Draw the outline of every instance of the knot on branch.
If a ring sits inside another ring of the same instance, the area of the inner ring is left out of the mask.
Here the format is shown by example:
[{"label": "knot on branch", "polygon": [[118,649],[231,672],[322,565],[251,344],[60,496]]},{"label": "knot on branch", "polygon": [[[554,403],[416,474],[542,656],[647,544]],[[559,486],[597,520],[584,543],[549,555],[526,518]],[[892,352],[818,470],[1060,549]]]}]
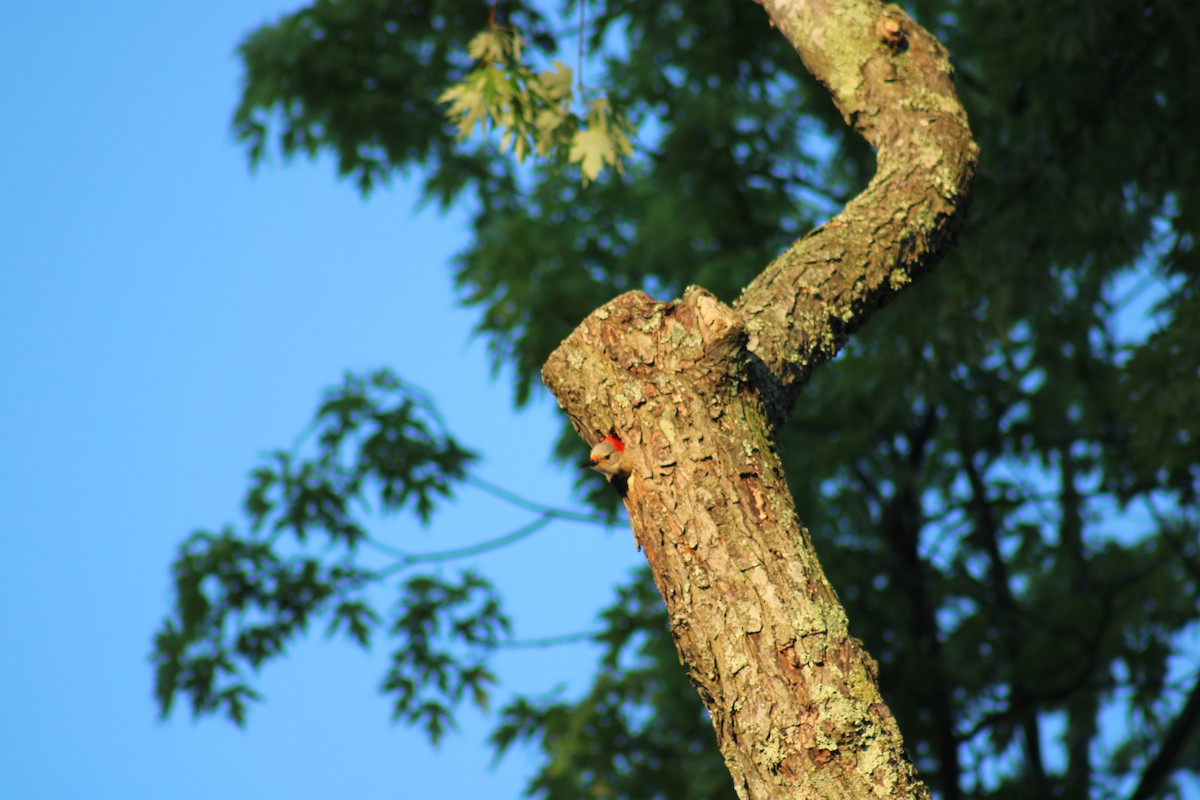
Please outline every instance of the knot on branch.
[{"label": "knot on branch", "polygon": [[886,6],[876,21],[875,33],[894,55],[907,49],[907,40],[904,31],[904,24],[912,21],[905,12],[896,6]]},{"label": "knot on branch", "polygon": [[590,443],[614,431],[626,442],[641,442],[636,418],[641,412],[658,413],[666,403],[692,406],[698,392],[708,395],[703,402],[709,406],[742,382],[746,361],[746,331],[741,316],[700,287],[689,287],[681,300],[660,303],[641,291],[626,292],[592,312],[550,356],[542,371],[542,378],[583,438]]}]

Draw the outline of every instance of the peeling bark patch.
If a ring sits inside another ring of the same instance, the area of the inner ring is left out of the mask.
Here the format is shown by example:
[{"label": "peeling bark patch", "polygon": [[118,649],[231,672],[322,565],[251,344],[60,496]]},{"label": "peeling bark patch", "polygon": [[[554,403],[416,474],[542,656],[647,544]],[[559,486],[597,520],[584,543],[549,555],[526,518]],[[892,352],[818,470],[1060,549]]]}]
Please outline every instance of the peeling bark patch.
[{"label": "peeling bark patch", "polygon": [[769,505],[769,498],[764,496],[762,481],[753,476],[748,476],[743,479],[744,494],[748,502],[751,517],[762,523],[768,519],[767,509]]},{"label": "peeling bark patch", "polygon": [[811,697],[807,688],[794,645],[789,643],[778,652],[778,662],[781,673],[791,686],[797,703],[801,705],[811,705]]},{"label": "peeling bark patch", "polygon": [[814,765],[821,766],[830,763],[834,758],[837,752],[818,748],[814,748],[808,751],[809,758]]},{"label": "peeling bark patch", "polygon": [[784,758],[778,766],[777,770],[780,775],[789,779],[795,779],[806,772],[803,762],[803,756],[799,754],[793,754]]}]

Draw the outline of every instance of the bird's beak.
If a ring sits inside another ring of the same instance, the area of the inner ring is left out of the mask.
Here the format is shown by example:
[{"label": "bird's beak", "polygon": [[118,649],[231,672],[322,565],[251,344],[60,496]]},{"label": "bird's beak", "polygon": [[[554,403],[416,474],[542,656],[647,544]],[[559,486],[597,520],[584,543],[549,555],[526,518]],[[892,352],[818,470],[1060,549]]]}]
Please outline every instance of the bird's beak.
[{"label": "bird's beak", "polygon": [[592,468],[595,466],[595,462],[589,457],[588,459],[580,463],[579,466],[582,468]]}]

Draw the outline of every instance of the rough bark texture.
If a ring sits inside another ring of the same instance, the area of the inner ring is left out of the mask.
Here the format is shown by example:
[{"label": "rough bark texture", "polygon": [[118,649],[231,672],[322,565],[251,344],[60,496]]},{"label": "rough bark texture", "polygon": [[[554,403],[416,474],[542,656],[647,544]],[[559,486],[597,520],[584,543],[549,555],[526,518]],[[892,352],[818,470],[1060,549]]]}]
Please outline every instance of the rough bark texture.
[{"label": "rough bark texture", "polygon": [[878,692],[874,663],[849,632],[846,618],[796,514],[771,437],[811,368],[832,355],[848,332],[943,250],[961,213],[976,154],[942,48],[900,11],[865,0],[764,2],[773,24],[784,32],[851,122],[879,149],[879,171],[867,190],[834,219],[796,243],[761,274],[731,309],[700,289],[690,288],[682,300],[663,304],[638,291],[624,294],[592,313],[546,362],[543,378],[588,444],[613,431],[626,443],[633,466],[624,494],[632,526],[666,604],[676,645],[712,716],[720,746],[742,799],[928,797],[905,753],[897,726]]},{"label": "rough bark texture", "polygon": [[744,291],[734,307],[746,318],[750,350],[762,361],[778,392],[766,398],[774,420],[780,420],[790,408],[803,381],[812,368],[834,356],[848,334],[861,325],[879,305],[920,274],[950,243],[964,214],[978,153],[952,82],[952,70],[945,48],[897,8],[865,0],[762,0],[773,25],[784,33],[810,71],[825,85],[844,118],[877,149],[877,172],[867,188],[833,219],[801,239],[769,265]]}]

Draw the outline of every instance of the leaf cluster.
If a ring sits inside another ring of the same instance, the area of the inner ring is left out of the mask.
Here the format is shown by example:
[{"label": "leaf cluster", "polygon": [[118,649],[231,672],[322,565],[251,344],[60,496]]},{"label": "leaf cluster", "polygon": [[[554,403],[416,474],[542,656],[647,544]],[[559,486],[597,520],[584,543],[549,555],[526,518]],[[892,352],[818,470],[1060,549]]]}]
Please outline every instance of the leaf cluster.
[{"label": "leaf cluster", "polygon": [[[287,642],[306,629],[314,613],[322,610],[331,597],[356,589],[367,577],[360,571],[345,565],[324,566],[317,558],[283,558],[266,543],[245,541],[228,529],[216,534],[201,531],[192,535],[181,549],[174,568],[175,615],[164,621],[154,640],[154,659],[156,663],[156,696],[163,716],[170,712],[177,692],[188,696],[194,714],[223,713],[240,726],[245,723],[247,701],[261,699],[245,680],[244,666],[255,668],[284,652]],[[365,625],[361,611],[339,607],[339,616],[350,615],[352,625]]]},{"label": "leaf cluster", "polygon": [[326,393],[310,432],[315,452],[308,456],[276,450],[253,472],[244,505],[250,523],[247,534],[228,526],[219,533],[195,532],[182,546],[173,567],[174,609],[155,635],[156,695],[162,715],[170,713],[178,694],[187,698],[195,715],[223,714],[238,724],[245,723],[248,701],[261,699],[250,679],[264,664],[278,657],[317,620],[324,620],[328,635],[341,634],[365,650],[383,627],[393,652],[382,689],[393,697],[394,717],[423,728],[435,743],[453,723],[453,708],[467,699],[483,708],[494,680],[486,658],[510,625],[489,582],[469,571],[450,579],[438,573],[412,575],[400,583],[391,623],[385,626],[377,589],[392,575],[419,563],[442,560],[436,555],[411,555],[374,539],[366,531],[367,519],[407,512],[427,525],[439,503],[448,499],[475,457],[446,432],[442,420],[426,397],[385,370],[363,376],[347,375],[342,385]]},{"label": "leaf cluster", "polygon": [[554,162],[579,164],[584,186],[596,179],[606,165],[622,172],[622,159],[632,154],[628,122],[612,114],[607,100],[601,97],[590,102],[585,119],[572,112],[576,100],[572,69],[559,60],[554,60],[552,69],[536,73],[523,61],[522,40],[518,31],[495,27],[478,33],[468,46],[468,52],[479,65],[460,82],[446,89],[438,101],[448,104],[447,115],[457,126],[459,141],[470,138],[477,127],[485,134],[495,125],[502,131],[500,152],[511,152],[519,164],[532,153]]},{"label": "leaf cluster", "polygon": [[272,532],[288,531],[303,544],[311,527],[321,528],[334,542],[343,542],[353,550],[365,533],[350,518],[353,503],[368,509],[367,492],[378,498],[380,512],[396,514],[410,507],[421,523],[428,523],[438,500],[452,497],[452,484],[462,480],[475,457],[446,432],[444,422],[427,396],[383,369],[366,376],[346,375],[341,386],[328,391],[316,414],[311,434],[316,439],[317,455],[301,459],[283,450],[270,453],[268,465],[255,469],[244,506],[256,533],[272,520]]},{"label": "leaf cluster", "polygon": [[482,656],[493,650],[510,631],[510,623],[502,611],[499,599],[490,583],[469,570],[455,583],[432,576],[417,576],[406,581],[397,600],[390,635],[406,645],[394,650],[382,690],[395,696],[393,719],[422,727],[436,745],[453,722],[450,707],[468,695],[477,708],[488,709],[490,687],[497,682]]}]

